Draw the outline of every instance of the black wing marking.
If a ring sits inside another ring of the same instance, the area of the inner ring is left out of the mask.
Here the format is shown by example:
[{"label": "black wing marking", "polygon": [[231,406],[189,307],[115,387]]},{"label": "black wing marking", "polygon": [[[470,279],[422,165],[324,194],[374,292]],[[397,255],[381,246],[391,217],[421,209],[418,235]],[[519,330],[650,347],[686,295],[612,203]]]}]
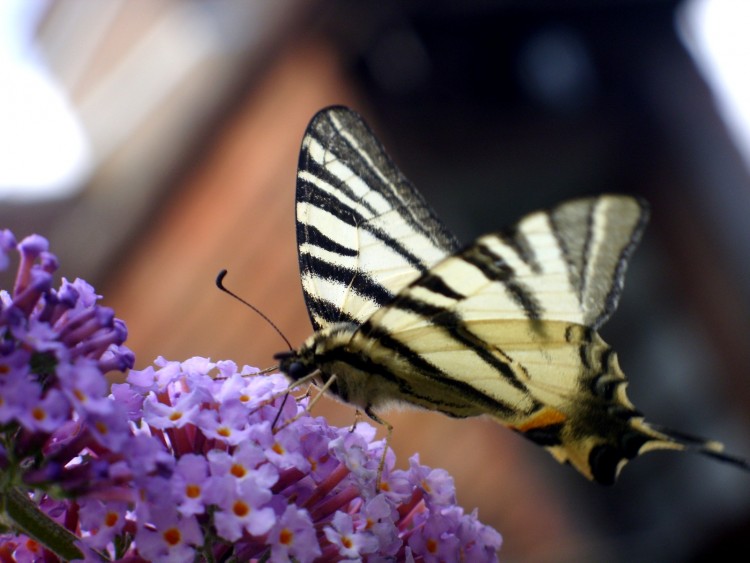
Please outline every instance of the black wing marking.
[{"label": "black wing marking", "polygon": [[403,288],[440,260],[458,248],[457,240],[443,225],[421,195],[397,168],[359,115],[345,107],[332,107],[320,111],[312,120],[303,138],[298,168],[296,200],[297,232],[300,269],[306,303],[314,328],[319,329],[340,321],[362,322]]}]

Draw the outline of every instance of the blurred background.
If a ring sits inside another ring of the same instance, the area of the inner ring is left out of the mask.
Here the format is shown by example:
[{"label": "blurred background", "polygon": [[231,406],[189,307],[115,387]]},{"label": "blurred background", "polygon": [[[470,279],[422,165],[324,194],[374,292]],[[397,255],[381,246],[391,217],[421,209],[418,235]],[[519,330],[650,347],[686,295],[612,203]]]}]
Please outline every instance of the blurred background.
[{"label": "blurred background", "polygon": [[[602,331],[631,381],[630,399],[655,422],[724,441],[730,451],[750,458],[750,345],[750,176],[749,4],[743,0],[581,0],[357,1],[338,0],[87,2],[75,0],[6,0],[0,4],[0,226],[12,228],[19,238],[36,231],[48,237],[62,263],[61,276],[87,278],[126,322],[139,369],[159,355],[178,361],[196,355],[266,367],[285,345],[264,321],[214,288],[214,276],[228,267],[227,285],[267,313],[296,346],[311,332],[301,293],[294,235],[294,182],[300,140],[310,117],[325,105],[346,104],[363,114],[399,165],[463,241],[510,224],[525,213],[574,196],[604,192],[638,193],[652,204],[652,222],[630,268],[620,310]],[[401,467],[415,451],[426,465],[446,468],[455,476],[459,502],[504,534],[503,561],[728,561],[750,532],[750,475],[698,456],[655,452],[627,466],[616,487],[602,488],[557,465],[545,452],[488,420],[459,421],[428,413],[389,413]],[[354,411],[325,400],[318,411],[340,425],[351,424]]]}]

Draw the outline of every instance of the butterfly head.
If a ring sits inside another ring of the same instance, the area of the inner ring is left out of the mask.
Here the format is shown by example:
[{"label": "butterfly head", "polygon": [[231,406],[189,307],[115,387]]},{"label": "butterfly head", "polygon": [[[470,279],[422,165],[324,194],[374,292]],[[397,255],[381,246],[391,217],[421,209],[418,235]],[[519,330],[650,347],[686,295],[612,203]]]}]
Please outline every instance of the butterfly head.
[{"label": "butterfly head", "polygon": [[351,323],[337,323],[316,332],[307,339],[297,351],[292,350],[276,353],[273,358],[279,361],[279,370],[293,381],[298,381],[308,376],[317,370],[324,368],[328,360],[335,356],[338,351],[346,348],[358,326]]},{"label": "butterfly head", "polygon": [[305,351],[304,347],[299,352],[292,350],[278,353],[274,355],[274,359],[279,360],[279,370],[293,381],[297,381],[304,378],[317,369],[311,357],[306,357],[301,354]]}]

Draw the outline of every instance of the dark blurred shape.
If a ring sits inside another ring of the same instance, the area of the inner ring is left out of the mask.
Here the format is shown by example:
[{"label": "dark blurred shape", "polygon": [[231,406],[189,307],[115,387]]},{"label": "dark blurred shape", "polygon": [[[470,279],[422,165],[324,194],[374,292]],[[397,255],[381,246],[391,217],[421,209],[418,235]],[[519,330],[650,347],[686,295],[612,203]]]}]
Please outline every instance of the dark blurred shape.
[{"label": "dark blurred shape", "polygon": [[580,110],[586,107],[595,99],[596,77],[588,48],[580,34],[573,29],[565,26],[551,26],[539,30],[527,39],[518,56],[520,82],[531,98],[554,111],[566,112]]},{"label": "dark blurred shape", "polygon": [[423,86],[429,78],[430,68],[430,62],[421,40],[412,29],[406,27],[389,29],[382,37],[378,38],[367,54],[366,63],[373,79],[381,90],[395,96],[407,95]]}]

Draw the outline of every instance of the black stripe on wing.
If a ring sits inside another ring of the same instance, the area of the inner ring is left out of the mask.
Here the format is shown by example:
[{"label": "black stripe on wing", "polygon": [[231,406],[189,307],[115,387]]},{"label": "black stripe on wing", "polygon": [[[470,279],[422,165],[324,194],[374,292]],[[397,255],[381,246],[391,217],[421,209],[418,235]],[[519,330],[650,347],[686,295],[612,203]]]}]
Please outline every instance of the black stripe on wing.
[{"label": "black stripe on wing", "polygon": [[[423,318],[431,324],[442,329],[454,340],[462,346],[470,350],[491,367],[511,386],[528,394],[528,389],[516,376],[510,364],[510,359],[497,347],[483,340],[470,331],[459,315],[446,308],[432,305],[424,301],[415,299],[408,295],[401,294],[388,306],[416,314]],[[496,357],[498,353],[502,355],[503,359]]]},{"label": "black stripe on wing", "polygon": [[514,225],[513,227],[507,228],[496,233],[496,236],[507,246],[516,252],[517,256],[530,268],[533,273],[540,274],[542,271],[542,267],[538,260],[536,252],[532,245],[529,242],[525,234],[518,229],[518,225]]},{"label": "black stripe on wing", "polygon": [[[416,270],[423,274],[432,265],[411,251],[398,239],[393,237],[386,231],[374,225],[370,221],[374,216],[368,217],[349,207],[345,207],[335,196],[320,189],[310,182],[301,179],[298,183],[298,201],[324,210],[347,225],[368,231],[386,246],[397,253]],[[297,220],[298,244],[311,243],[327,250],[335,250],[325,242],[334,240],[326,234],[319,238],[320,245],[310,239],[314,234],[310,229],[322,234],[323,224],[319,227]],[[358,250],[348,248],[346,252],[338,252],[347,256],[358,256]],[[311,265],[303,263],[303,256],[300,254],[301,270],[309,271]],[[329,225],[329,232],[335,231],[335,226]],[[300,190],[301,186],[306,186],[305,190]],[[342,245],[335,243],[340,247],[346,248]]]},{"label": "black stripe on wing", "polygon": [[[517,413],[517,409],[495,398],[489,396],[469,384],[449,376],[422,356],[394,337],[385,329],[371,325],[367,320],[358,330],[366,338],[376,340],[378,344],[409,363],[412,369],[409,373],[412,380],[420,377],[430,380],[432,385],[439,385],[449,388],[453,393],[439,393],[433,392],[428,395],[419,394],[409,382],[398,374],[390,372],[381,364],[373,364],[370,360],[359,355],[355,358],[350,358],[350,363],[368,373],[376,374],[398,384],[401,392],[432,410],[436,409],[448,415],[457,417],[474,416],[478,415],[477,406],[484,412],[493,412],[503,416],[511,416]],[[453,402],[445,400],[446,395],[460,397],[460,401]]]},{"label": "black stripe on wing", "polygon": [[640,218],[632,233],[628,244],[622,248],[617,263],[617,267],[613,274],[611,287],[605,299],[605,303],[601,313],[594,321],[591,326],[596,329],[602,325],[616,309],[624,284],[624,278],[629,260],[638,245],[649,218],[649,211],[648,206],[644,200],[636,199],[641,209],[641,213]]},{"label": "black stripe on wing", "polygon": [[357,324],[361,321],[350,315],[336,306],[331,302],[305,293],[307,309],[313,325],[317,327],[321,325],[317,320],[318,318],[327,319],[337,319],[337,322],[345,322]]},{"label": "black stripe on wing", "polygon": [[414,285],[424,288],[433,293],[457,301],[465,299],[467,297],[448,286],[441,276],[428,272],[416,281]]},{"label": "black stripe on wing", "polygon": [[[393,295],[384,287],[368,278],[365,273],[348,268],[340,266],[313,256],[307,256],[307,262],[317,278],[328,280],[346,289],[350,290],[367,299],[375,302],[379,304],[384,304],[392,301]],[[337,313],[334,319],[337,322],[343,320],[342,315]]]},{"label": "black stripe on wing", "polygon": [[483,244],[479,243],[467,247],[460,255],[467,263],[471,264],[481,271],[488,281],[502,283],[513,300],[521,308],[528,319],[532,321],[537,321],[541,319],[544,312],[543,308],[530,288],[518,279],[512,267],[499,255]]},{"label": "black stripe on wing", "polygon": [[[309,224],[298,216],[297,225],[298,249],[302,249],[306,243],[347,258],[354,258],[357,264],[359,236],[353,237],[351,228],[342,228],[347,225],[372,234],[391,255],[397,254],[418,275],[423,274],[436,262],[433,256],[421,256],[410,249],[407,242],[394,237],[388,228],[388,214],[395,214],[415,232],[419,233],[445,255],[456,251],[458,243],[421,196],[390,159],[369,128],[355,112],[342,107],[331,107],[321,111],[312,119],[304,136],[300,153],[296,196],[297,210],[314,207],[326,211],[334,219],[326,224]],[[373,300],[381,307],[402,287],[384,287],[377,271],[367,269],[376,267],[377,260],[367,260],[371,266],[348,270],[314,257],[307,252],[299,251],[300,274],[311,279],[321,277],[332,279],[348,287],[350,283],[357,286],[357,291]],[[315,294],[314,282],[304,293],[313,324],[318,329],[347,317],[363,317],[355,311],[337,312],[345,303],[326,303],[326,296]],[[350,184],[355,176],[360,182],[355,191]],[[362,185],[370,189],[362,194]],[[347,280],[342,279],[345,274],[352,276]],[[338,269],[335,275],[330,274],[332,269]],[[323,155],[311,151],[323,150]],[[367,283],[378,287],[366,288]],[[352,175],[347,177],[347,168]]]},{"label": "black stripe on wing", "polygon": [[353,249],[340,244],[335,240],[331,238],[326,234],[313,225],[304,225],[307,244],[319,247],[342,256],[351,257],[356,257],[358,253],[356,249]]},{"label": "black stripe on wing", "polygon": [[[453,235],[442,223],[423,197],[395,165],[369,127],[357,113],[344,107],[332,107],[323,110],[314,117],[309,126],[306,135],[316,140],[337,160],[342,162],[371,189],[378,192],[388,203],[390,207],[397,210],[405,218],[412,228],[428,237],[435,246],[454,252],[458,247],[458,242]],[[306,155],[304,141],[298,170],[308,170],[356,200],[355,195],[345,183]]]},{"label": "black stripe on wing", "polygon": [[630,197],[603,195],[595,198],[574,200],[562,204],[546,213],[553,233],[567,264],[571,287],[575,289],[588,326],[599,328],[615,310],[624,285],[624,277],[628,261],[639,242],[648,220],[648,205],[642,200]]}]

